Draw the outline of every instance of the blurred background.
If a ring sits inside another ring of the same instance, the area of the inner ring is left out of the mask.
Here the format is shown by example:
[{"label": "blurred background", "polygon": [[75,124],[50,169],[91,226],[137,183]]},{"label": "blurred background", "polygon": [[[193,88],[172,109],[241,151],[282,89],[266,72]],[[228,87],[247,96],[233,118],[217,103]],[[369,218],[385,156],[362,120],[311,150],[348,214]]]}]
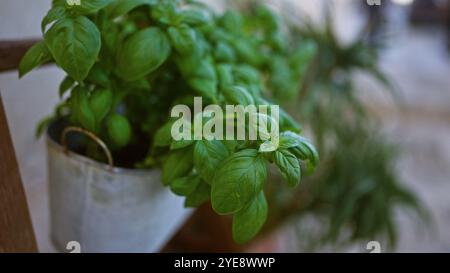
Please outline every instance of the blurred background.
[{"label": "blurred background", "polygon": [[[321,252],[368,252],[366,246],[369,241],[380,241],[382,251],[415,252],[450,252],[450,94],[450,0],[381,0],[381,6],[369,5],[363,0],[329,0],[317,1],[276,0],[270,1],[252,1],[270,5],[293,26],[300,42],[313,42],[318,50],[314,61],[308,66],[302,87],[295,100],[280,97],[279,101],[305,126],[305,132],[319,148],[322,159],[321,165],[314,175],[307,177],[294,195],[281,187],[272,187],[268,196],[270,207],[269,220],[263,232],[251,245],[233,245],[229,229],[229,219],[216,217],[208,206],[201,207],[162,251],[208,251]],[[19,81],[16,71],[0,73],[0,90],[6,110],[40,252],[54,252],[49,237],[49,217],[46,167],[44,141],[34,139],[35,126],[41,118],[50,113],[58,99],[58,86],[64,75],[57,67],[46,66]],[[40,22],[50,6],[51,0],[1,0],[0,5],[0,40],[20,40],[40,37]],[[230,7],[242,9],[249,8],[249,1],[217,1],[205,1],[219,11]],[[271,179],[275,184],[279,178],[274,174]]]}]

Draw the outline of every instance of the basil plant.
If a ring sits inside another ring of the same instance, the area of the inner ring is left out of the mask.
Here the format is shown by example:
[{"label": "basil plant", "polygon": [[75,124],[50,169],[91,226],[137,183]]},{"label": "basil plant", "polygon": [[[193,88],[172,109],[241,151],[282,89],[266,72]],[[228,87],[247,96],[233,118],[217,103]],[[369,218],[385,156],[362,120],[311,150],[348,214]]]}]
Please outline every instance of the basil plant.
[{"label": "basil plant", "polygon": [[[95,134],[105,142],[113,154],[117,166],[132,168],[162,168],[162,182],[178,195],[185,196],[185,207],[196,207],[209,201],[217,214],[233,216],[233,237],[237,243],[247,242],[256,235],[266,221],[268,209],[264,191],[269,165],[276,165],[286,182],[294,188],[299,183],[302,169],[311,170],[318,162],[318,155],[313,145],[300,135],[300,126],[280,108],[278,145],[275,151],[260,148],[263,142],[258,140],[174,140],[171,135],[173,120],[169,117],[172,106],[180,104],[193,106],[194,97],[201,97],[204,103],[219,105],[223,109],[227,105],[271,105],[271,97],[293,97],[300,86],[303,72],[315,52],[315,47],[308,42],[296,46],[289,42],[289,34],[276,14],[266,7],[258,6],[245,14],[231,10],[219,15],[204,4],[196,1],[162,0],[86,0],[77,1],[53,0],[52,7],[42,21],[43,41],[36,43],[24,56],[19,69],[20,76],[45,63],[54,63],[68,74],[60,85],[61,104],[57,105],[53,114],[42,121],[38,128],[38,135],[51,123],[63,119],[70,125],[81,127]],[[86,140],[82,154],[99,161],[105,160],[95,144]]]}]

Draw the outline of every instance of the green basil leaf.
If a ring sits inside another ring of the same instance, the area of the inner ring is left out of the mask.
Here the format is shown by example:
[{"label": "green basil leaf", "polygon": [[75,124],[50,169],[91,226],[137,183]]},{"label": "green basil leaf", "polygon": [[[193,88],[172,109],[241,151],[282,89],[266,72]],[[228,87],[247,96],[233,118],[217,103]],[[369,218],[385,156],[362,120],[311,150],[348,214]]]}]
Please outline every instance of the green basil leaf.
[{"label": "green basil leaf", "polygon": [[271,45],[275,50],[283,52],[288,48],[288,45],[286,37],[280,32],[276,32],[272,33],[269,39]]},{"label": "green basil leaf", "polygon": [[298,145],[298,146],[291,148],[290,151],[296,155],[299,159],[303,160],[307,160],[311,161],[312,165],[312,166],[316,166],[318,163],[319,159],[317,153],[314,148],[314,151],[309,148],[308,146],[304,145]]},{"label": "green basil leaf", "polygon": [[54,110],[54,114],[57,118],[58,117],[66,116],[67,114],[70,110],[70,99],[66,100],[64,100],[64,101],[58,104]]},{"label": "green basil leaf", "polygon": [[263,190],[258,195],[254,197],[248,205],[233,216],[233,220],[232,229],[233,238],[237,243],[241,244],[249,241],[259,232],[266,221],[268,213],[268,205]]},{"label": "green basil leaf", "polygon": [[68,9],[69,8],[75,11],[77,14],[82,15],[86,15],[90,14],[95,13],[104,8],[113,2],[117,1],[115,0],[78,0],[80,1],[80,5],[74,4],[76,5],[69,5]]},{"label": "green basil leaf", "polygon": [[52,7],[55,7],[60,6],[65,7],[67,3],[67,0],[52,0]]},{"label": "green basil leaf", "polygon": [[151,11],[151,15],[153,19],[167,25],[176,25],[181,21],[182,17],[180,16],[180,12],[174,1],[161,1],[159,4],[154,6]]},{"label": "green basil leaf", "polygon": [[233,45],[235,49],[236,53],[239,58],[241,58],[243,63],[247,63],[255,66],[259,66],[262,62],[263,61],[262,57],[258,54],[259,50],[256,49],[247,41],[239,39],[235,39],[237,40],[233,40]]},{"label": "green basil leaf", "polygon": [[234,50],[230,46],[225,43],[221,42],[219,42],[216,47],[214,52],[215,56],[217,62],[232,63],[236,60],[236,56]]},{"label": "green basil leaf", "polygon": [[121,115],[117,114],[113,114],[108,117],[107,126],[108,130],[108,134],[111,139],[115,145],[119,148],[126,146],[130,142],[131,138],[131,126],[127,118]]},{"label": "green basil leaf", "polygon": [[234,33],[240,33],[243,27],[243,19],[241,15],[236,11],[231,11],[232,10],[225,12],[225,13],[221,19],[221,24],[224,28],[226,30],[229,32]]},{"label": "green basil leaf", "polygon": [[190,146],[186,148],[171,151],[168,157],[165,161],[163,165],[162,174],[162,180],[164,185],[168,185],[172,183],[176,179],[184,176],[191,172],[193,165],[193,150]]},{"label": "green basil leaf", "polygon": [[68,76],[67,75],[61,83],[59,89],[59,94],[60,98],[62,98],[66,92],[72,88],[75,83],[75,80]]},{"label": "green basil leaf", "polygon": [[200,78],[193,78],[188,80],[189,85],[200,95],[207,98],[214,100],[216,99],[217,87],[217,82],[216,80]]},{"label": "green basil leaf", "polygon": [[260,72],[251,66],[247,65],[237,65],[239,66],[235,66],[233,70],[235,79],[240,82],[250,85],[254,84],[258,85],[261,83],[261,79]]},{"label": "green basil leaf", "polygon": [[174,140],[170,145],[170,149],[173,150],[184,148],[189,146],[193,144],[194,144],[195,141],[193,140],[187,140],[181,139],[183,140],[176,141]]},{"label": "green basil leaf", "polygon": [[97,124],[101,124],[100,123],[106,116],[109,112],[112,106],[113,97],[111,91],[106,89],[100,89],[102,90],[97,90],[93,92],[89,99],[89,103],[90,107],[93,112],[96,119]]},{"label": "green basil leaf", "polygon": [[293,153],[299,158],[303,160],[309,160],[315,167],[319,163],[320,159],[317,151],[314,146],[309,140],[294,133],[289,131],[287,132],[283,132],[280,136],[280,148],[289,149]]},{"label": "green basil leaf", "polygon": [[304,161],[308,160],[308,151],[303,148],[300,148],[299,146],[295,146],[289,149],[289,151],[290,151],[299,159]]},{"label": "green basil leaf", "polygon": [[107,12],[110,18],[115,18],[123,15],[140,6],[147,5],[153,5],[157,3],[157,0],[118,0],[120,1],[115,1],[110,5],[107,8]]},{"label": "green basil leaf", "polygon": [[298,185],[300,181],[301,177],[301,173],[300,164],[296,156],[287,150],[281,150],[275,151],[274,162],[278,166],[281,173],[284,179],[288,184],[289,186],[294,187]]},{"label": "green basil leaf", "polygon": [[71,105],[73,113],[77,121],[85,128],[90,131],[95,132],[96,130],[96,123],[94,114],[90,108],[89,103],[89,92],[85,87],[77,86],[72,90],[70,100],[71,98]]},{"label": "green basil leaf", "polygon": [[154,137],[154,141],[153,142],[155,147],[165,147],[171,145],[171,144],[173,140],[171,133],[172,126],[174,122],[175,121],[169,121],[159,129],[156,133]]},{"label": "green basil leaf", "polygon": [[96,61],[101,47],[101,41],[99,31],[94,23],[84,16],[73,18],[67,18],[57,21],[49,30],[45,35],[45,41],[57,64],[65,70],[69,76],[78,81],[83,81],[87,76],[90,70]]},{"label": "green basil leaf", "polygon": [[191,87],[201,95],[210,98],[214,99],[216,97],[217,89],[217,82],[218,84],[216,73],[214,67],[211,62],[204,60],[197,64],[196,68],[193,71],[192,77],[188,81]]},{"label": "green basil leaf", "polygon": [[210,141],[204,140],[196,142],[194,152],[194,165],[197,171],[204,180],[209,184],[211,184],[215,173],[220,166],[221,163],[229,156],[229,152],[227,148],[221,141],[217,140],[212,140]]},{"label": "green basil leaf", "polygon": [[265,160],[259,155],[257,150],[251,149],[247,149],[236,153],[223,162],[214,177],[212,185],[212,206],[215,211],[220,214],[231,214],[240,210],[252,200],[262,189],[267,177],[267,168]]},{"label": "green basil leaf", "polygon": [[269,8],[263,5],[259,5],[257,8],[256,12],[258,17],[260,18],[261,22],[266,29],[270,32],[274,32],[278,30],[279,28],[279,22],[280,20],[278,16]]},{"label": "green basil leaf", "polygon": [[43,41],[41,41],[33,45],[26,53],[22,59],[19,65],[19,77],[22,77],[35,68],[47,62],[52,60],[52,57],[47,47]]},{"label": "green basil leaf", "polygon": [[287,132],[283,132],[280,134],[279,149],[289,149],[295,147],[299,145],[299,139],[297,138],[295,133],[288,131]]},{"label": "green basil leaf", "polygon": [[223,140],[222,142],[227,148],[230,153],[234,153],[239,145],[239,142],[235,140]]},{"label": "green basil leaf", "polygon": [[276,151],[278,148],[278,143],[274,141],[269,141],[271,140],[267,141],[266,141],[260,145],[259,150],[260,153],[270,153]]},{"label": "green basil leaf", "polygon": [[[284,110],[281,108],[279,108],[279,120],[280,130],[283,131],[291,131],[297,133],[301,133],[302,129],[298,123]],[[258,105],[273,105],[273,104],[257,95],[255,98],[257,106]]]},{"label": "green basil leaf", "polygon": [[207,36],[209,40],[215,41],[230,42],[234,39],[237,39],[230,33],[229,33],[223,29],[215,27],[216,26],[211,24],[203,27],[202,30]]},{"label": "green basil leaf", "polygon": [[244,105],[242,106],[254,105],[255,103],[252,96],[250,94],[245,88],[238,86],[233,86],[223,90],[223,94],[225,98],[227,103],[233,105]]},{"label": "green basil leaf", "polygon": [[312,59],[316,54],[318,50],[316,44],[312,41],[307,40],[309,41],[304,41],[301,45],[295,52],[290,60],[291,65],[298,71],[301,67],[306,65],[310,63]]},{"label": "green basil leaf", "polygon": [[214,100],[216,99],[218,83],[216,72],[214,66],[211,61],[207,59],[203,59],[194,55],[189,56],[180,56],[176,59],[178,67],[179,67],[182,73],[184,78],[188,81],[190,87],[200,95]]},{"label": "green basil leaf", "polygon": [[109,76],[107,72],[97,64],[92,67],[86,79],[87,82],[92,83],[98,86],[104,87],[108,87],[110,84]]},{"label": "green basil leaf", "polygon": [[228,64],[222,64],[217,66],[217,73],[219,80],[220,85],[220,89],[222,90],[229,87],[230,86],[234,83],[234,79],[232,71],[232,66]]},{"label": "green basil leaf", "polygon": [[45,32],[46,26],[53,22],[67,17],[68,14],[66,9],[62,6],[56,6],[54,7],[48,11],[47,15],[43,18],[43,20],[41,24],[41,29],[44,34]]},{"label": "green basil leaf", "polygon": [[171,190],[176,194],[180,196],[187,196],[194,192],[197,188],[201,182],[201,178],[199,176],[195,175],[189,175],[191,176],[187,176],[175,179],[170,185]]},{"label": "green basil leaf", "polygon": [[149,80],[143,78],[132,82],[128,82],[128,85],[133,88],[139,90],[150,90],[152,87],[149,81]]},{"label": "green basil leaf", "polygon": [[39,121],[38,125],[36,127],[35,133],[35,137],[38,138],[43,134],[50,124],[54,122],[57,118],[55,116],[51,115],[51,116],[46,117]]},{"label": "green basil leaf", "polygon": [[179,53],[183,55],[188,54],[192,54],[192,53],[195,49],[196,38],[196,34],[194,30],[188,26],[186,25],[181,25],[177,27],[169,27],[168,32],[170,38],[173,46]]},{"label": "green basil leaf", "polygon": [[269,79],[269,83],[271,87],[274,91],[277,96],[284,99],[292,99],[297,93],[299,87],[300,89],[299,75],[294,75],[294,71],[290,67],[288,60],[280,56],[275,56],[271,61],[270,65],[271,75]]},{"label": "green basil leaf", "polygon": [[205,12],[201,10],[185,10],[181,12],[182,20],[181,22],[187,24],[194,26],[202,25],[206,24],[211,21],[211,18],[208,13]]},{"label": "green basil leaf", "polygon": [[190,207],[194,208],[198,207],[209,200],[211,195],[211,188],[208,184],[200,182],[196,189],[190,194],[186,197],[185,204],[184,202],[185,207]]},{"label": "green basil leaf", "polygon": [[120,47],[117,58],[117,71],[119,76],[128,81],[132,81],[137,80],[149,74],[163,64],[170,55],[171,49],[169,40],[163,31],[156,27],[151,27],[135,33],[129,37],[121,47]]}]

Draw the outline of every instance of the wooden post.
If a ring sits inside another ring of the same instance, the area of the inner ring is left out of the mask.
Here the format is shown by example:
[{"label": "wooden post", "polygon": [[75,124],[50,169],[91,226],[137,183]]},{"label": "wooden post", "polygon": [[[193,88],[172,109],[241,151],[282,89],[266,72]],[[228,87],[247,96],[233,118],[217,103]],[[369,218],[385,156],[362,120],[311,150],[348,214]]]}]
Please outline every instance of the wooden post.
[{"label": "wooden post", "polygon": [[34,44],[40,40],[37,39],[28,39],[30,40],[12,41],[0,41],[0,72],[4,71],[15,70],[18,68],[21,59],[28,49]]},{"label": "wooden post", "polygon": [[0,253],[7,252],[37,252],[37,247],[23,187],[20,176],[18,165],[16,159],[3,105],[0,93]]}]

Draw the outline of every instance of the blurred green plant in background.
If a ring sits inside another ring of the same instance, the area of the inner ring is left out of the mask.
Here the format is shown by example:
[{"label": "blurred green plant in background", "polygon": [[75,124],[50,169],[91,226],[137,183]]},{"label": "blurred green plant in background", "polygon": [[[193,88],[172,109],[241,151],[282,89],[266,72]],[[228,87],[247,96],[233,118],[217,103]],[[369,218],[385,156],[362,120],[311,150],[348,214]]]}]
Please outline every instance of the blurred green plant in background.
[{"label": "blurred green plant in background", "polygon": [[[302,182],[295,190],[282,183],[282,176],[274,167],[270,171],[270,177],[265,189],[266,197],[270,204],[267,222],[259,236],[260,242],[255,248],[262,247],[266,251],[277,251],[271,234],[288,231],[284,236],[292,247],[299,251],[349,250],[348,246],[365,245],[370,241],[379,241],[384,251],[395,247],[400,230],[398,215],[406,214],[428,220],[428,214],[419,200],[400,180],[395,166],[399,152],[394,144],[389,142],[382,132],[382,128],[371,114],[352,81],[354,72],[363,72],[376,79],[398,99],[394,86],[378,67],[380,53],[386,39],[380,33],[370,36],[373,25],[367,26],[351,44],[341,44],[333,27],[332,17],[327,13],[325,26],[312,24],[306,16],[299,15],[291,8],[281,9],[281,15],[261,2],[277,3],[276,7],[282,6],[283,1],[223,1],[223,7],[239,10],[241,25],[238,31],[242,39],[271,41],[254,48],[253,52],[262,54],[266,61],[257,66],[264,83],[263,91],[265,98],[283,106],[293,117],[304,125],[304,133],[310,136],[319,151],[321,161],[313,175],[307,162],[301,165]],[[206,207],[202,207],[195,214],[175,239],[171,247],[188,251],[252,251],[256,245],[236,245],[229,241],[231,219],[219,219]],[[296,232],[297,238],[290,237],[292,229]],[[215,226],[214,232],[204,226]]]},{"label": "blurred green plant in background", "polygon": [[[384,41],[373,43],[364,31],[351,43],[347,45],[341,44],[333,27],[332,17],[328,11],[325,26],[317,26],[307,21],[300,25],[294,23],[287,31],[291,40],[286,42],[286,46],[301,45],[300,54],[292,56],[292,59],[302,58],[304,62],[309,60],[309,65],[302,67],[302,71],[292,71],[284,58],[273,57],[273,67],[269,78],[273,99],[282,104],[296,117],[306,124],[321,156],[321,164],[313,175],[304,179],[295,193],[278,182],[275,174],[267,194],[271,204],[266,232],[270,232],[287,222],[298,223],[299,237],[302,246],[311,250],[330,245],[336,248],[342,247],[358,241],[376,240],[386,242],[389,247],[395,247],[399,231],[395,215],[398,207],[411,212],[426,220],[428,215],[417,197],[401,183],[395,169],[396,159],[399,153],[381,132],[381,127],[368,112],[352,82],[352,76],[355,71],[366,73],[378,80],[396,97],[395,87],[378,67],[379,54]],[[240,1],[239,7],[245,9],[249,14],[247,19],[249,26],[257,14],[259,5],[254,0],[244,4]],[[302,225],[302,218],[312,214],[319,221],[320,229],[316,226],[306,231]],[[308,166],[302,166],[305,172]],[[299,80],[298,74],[303,75]]]}]

